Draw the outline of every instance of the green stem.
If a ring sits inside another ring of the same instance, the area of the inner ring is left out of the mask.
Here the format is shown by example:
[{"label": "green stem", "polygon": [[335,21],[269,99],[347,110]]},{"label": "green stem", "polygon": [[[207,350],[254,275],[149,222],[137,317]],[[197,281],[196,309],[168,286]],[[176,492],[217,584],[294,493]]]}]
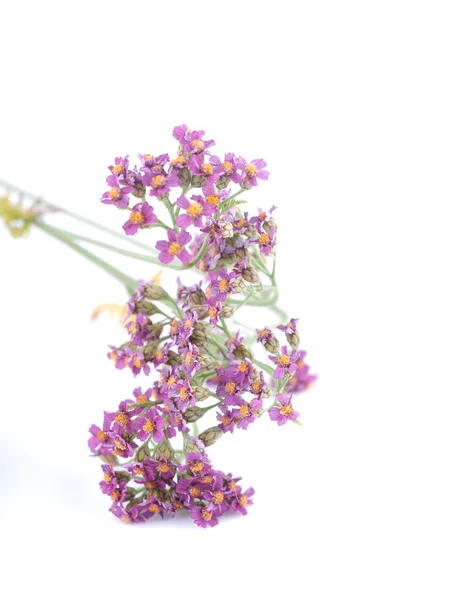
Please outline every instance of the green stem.
[{"label": "green stem", "polygon": [[67,237],[56,232],[49,227],[39,221],[35,221],[34,224],[39,228],[53,237],[66,245],[79,254],[83,256],[112,276],[118,281],[124,285],[128,293],[130,294],[134,292],[136,288],[137,282],[132,278],[82,247],[77,244]]},{"label": "green stem", "polygon": [[275,369],[264,363],[263,363],[258,360],[254,358],[252,360],[253,364],[254,363],[262,369],[269,374],[273,376],[275,372]]}]

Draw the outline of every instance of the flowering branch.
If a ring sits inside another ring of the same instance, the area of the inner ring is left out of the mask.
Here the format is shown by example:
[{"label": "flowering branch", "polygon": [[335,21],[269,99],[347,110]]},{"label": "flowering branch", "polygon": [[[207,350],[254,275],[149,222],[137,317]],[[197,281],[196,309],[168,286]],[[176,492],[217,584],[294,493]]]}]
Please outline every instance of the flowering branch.
[{"label": "flowering branch", "polygon": [[[9,194],[0,200],[0,213],[12,234],[19,238],[33,225],[79,253],[121,282],[130,295],[124,322],[128,337],[120,346],[110,346],[108,356],[116,368],[151,378],[145,390],[140,386],[112,412],[105,411],[102,426],[91,425],[89,449],[104,462],[101,489],[111,500],[111,512],[125,522],[141,521],[187,509],[199,527],[216,526],[219,517],[229,510],[246,514],[254,493],[252,488],[243,491],[238,479],[212,467],[205,448],[236,429],[246,429],[265,413],[279,425],[300,421],[291,401],[293,394],[306,390],[315,379],[304,362],[305,352],[300,350],[296,319],[290,319],[278,306],[275,251],[277,230],[272,214],[275,208],[252,215],[241,210],[244,195],[269,177],[262,158],[249,162],[228,152],[223,158],[210,154],[214,141],[204,139],[204,131],[191,131],[184,125],[175,128],[173,134],[179,145],[176,155],[139,155],[140,166],[130,167],[128,157],[115,159],[107,178],[108,188],[101,199],[126,213],[125,237],[108,228],[2,183],[10,192],[19,193],[19,202],[13,203]],[[138,282],[85,248],[85,244],[127,257],[181,271],[192,270],[204,278],[197,285],[184,285],[179,279],[175,295],[162,288],[156,280]],[[272,328],[264,327],[244,338],[236,327],[235,314],[247,306],[269,308],[285,322],[277,327],[286,340],[281,344]],[[49,213],[62,213],[142,249],[137,252],[47,224]],[[136,234],[151,234],[161,229],[166,237],[149,246],[135,239]],[[199,427],[215,408],[215,425]],[[155,213],[165,209],[165,218]],[[24,197],[32,203],[25,207]],[[130,206],[133,196],[138,201]]]}]

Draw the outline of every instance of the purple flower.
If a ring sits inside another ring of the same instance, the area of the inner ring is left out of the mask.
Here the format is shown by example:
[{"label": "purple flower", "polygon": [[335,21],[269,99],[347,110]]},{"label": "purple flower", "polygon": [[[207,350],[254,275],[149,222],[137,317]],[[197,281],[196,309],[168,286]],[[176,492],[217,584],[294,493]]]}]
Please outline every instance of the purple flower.
[{"label": "purple flower", "polygon": [[118,482],[115,472],[112,466],[103,464],[102,469],[104,474],[103,479],[99,484],[101,489],[104,494],[110,495],[117,486]]},{"label": "purple flower", "polygon": [[297,329],[296,325],[299,319],[297,319],[291,318],[289,322],[285,325],[279,325],[277,328],[282,331],[288,334],[293,334],[296,330]]},{"label": "purple flower", "polygon": [[183,230],[178,235],[172,230],[167,231],[168,241],[161,240],[157,242],[156,249],[160,250],[159,259],[163,264],[170,264],[176,256],[183,264],[187,264],[191,260],[191,256],[185,247],[192,239],[189,233]]},{"label": "purple flower", "polygon": [[185,124],[174,128],[173,132],[173,136],[178,140],[184,151],[184,152],[192,154],[199,154],[205,151],[209,147],[215,144],[214,140],[209,140],[207,141],[202,139],[205,133],[203,130],[193,131],[189,130]]},{"label": "purple flower", "polygon": [[153,208],[147,202],[142,202],[135,205],[133,208],[129,219],[123,226],[126,235],[134,235],[138,230],[148,226],[156,222],[157,218],[153,211]]},{"label": "purple flower", "polygon": [[220,405],[219,407],[222,412],[220,413],[216,413],[216,417],[220,423],[218,426],[221,428],[224,433],[229,432],[233,433],[235,425],[235,420],[233,415],[232,410],[228,410],[224,405]]},{"label": "purple flower", "polygon": [[122,401],[119,405],[119,410],[115,412],[104,412],[104,419],[103,428],[108,431],[113,431],[121,435],[126,434],[131,435],[137,431],[138,427],[132,419],[138,412],[139,408],[129,409],[126,401]]},{"label": "purple flower", "polygon": [[215,166],[221,166],[223,171],[223,175],[235,183],[241,183],[242,177],[237,171],[237,167],[235,159],[235,155],[232,153],[226,153],[222,163],[218,156],[211,156],[210,162]]},{"label": "purple flower", "polygon": [[281,393],[276,396],[276,398],[278,405],[271,408],[269,410],[270,419],[276,421],[277,421],[278,425],[283,425],[289,420],[295,420],[299,415],[299,413],[293,409],[291,402],[292,396],[285,393]]},{"label": "purple flower", "polygon": [[96,451],[100,447],[99,453],[106,453],[101,449],[106,447],[109,440],[108,432],[101,429],[97,426],[93,424],[89,429],[91,436],[88,441],[88,445],[91,451]]},{"label": "purple flower", "polygon": [[169,193],[171,187],[175,187],[179,185],[179,178],[176,172],[174,170],[168,175],[160,173],[155,175],[150,169],[144,168],[143,170],[144,174],[142,179],[144,184],[151,188],[150,193],[151,196],[160,196],[166,193]]},{"label": "purple flower", "polygon": [[136,418],[135,425],[138,429],[137,438],[142,441],[146,440],[150,437],[157,443],[161,442],[164,437],[164,431],[163,433],[165,423],[164,418],[160,416],[155,408],[150,408],[143,416]]},{"label": "purple flower", "polygon": [[254,422],[256,416],[262,407],[262,402],[260,398],[255,398],[249,403],[242,401],[240,407],[232,410],[233,417],[237,420],[237,427],[243,429],[247,429],[248,425]]},{"label": "purple flower", "polygon": [[148,389],[146,392],[142,392],[142,387],[138,387],[133,390],[133,394],[135,398],[136,403],[144,403],[149,402],[152,394],[152,388]]},{"label": "purple flower", "polygon": [[189,167],[194,176],[203,177],[209,182],[212,183],[218,180],[220,176],[224,171],[221,164],[213,164],[210,162],[204,162],[204,154],[200,155],[193,155],[189,161]]},{"label": "purple flower", "polygon": [[195,476],[209,471],[210,467],[210,463],[209,459],[205,455],[198,453],[186,453],[186,464],[182,465],[179,469],[180,473],[188,470]]},{"label": "purple flower", "polygon": [[200,507],[196,506],[191,509],[190,513],[193,520],[197,525],[204,528],[209,527],[213,527],[218,524],[218,520],[214,509],[209,507],[204,506]]},{"label": "purple flower", "polygon": [[281,355],[277,356],[269,356],[269,359],[277,365],[275,370],[274,377],[276,379],[283,379],[286,375],[290,373],[294,373],[297,369],[295,362],[298,358],[300,354],[299,352],[295,351],[292,354],[288,353],[287,346],[282,346],[281,351]]},{"label": "purple flower", "polygon": [[112,175],[107,177],[106,181],[110,186],[110,190],[104,193],[101,199],[102,202],[106,204],[112,204],[119,208],[126,208],[129,203],[129,198],[128,194],[134,191],[134,187],[128,186],[121,188],[117,176]]},{"label": "purple flower", "polygon": [[144,168],[143,171],[146,172],[150,172],[152,175],[165,174],[164,169],[165,164],[168,162],[169,158],[168,154],[164,154],[156,157],[151,154],[147,154],[143,155],[139,154],[138,155]]},{"label": "purple flower", "polygon": [[268,232],[264,231],[261,233],[257,240],[261,253],[267,255],[271,253],[276,244],[275,238],[276,234],[276,228],[271,228]]},{"label": "purple flower", "polygon": [[269,176],[269,172],[263,169],[267,165],[263,159],[257,159],[253,160],[248,164],[245,159],[240,156],[236,161],[237,167],[242,170],[243,179],[242,184],[246,184],[251,187],[252,186],[256,186],[258,184],[257,179],[267,180]]},{"label": "purple flower", "polygon": [[158,514],[163,518],[165,513],[167,512],[167,508],[159,499],[152,495],[148,500],[143,507],[144,509],[144,514],[146,518],[151,518],[157,514]]},{"label": "purple flower", "polygon": [[244,515],[248,514],[247,513],[247,506],[253,504],[251,497],[254,495],[254,488],[249,488],[245,493],[241,494],[235,499],[233,500],[231,505],[233,510],[239,512]]},{"label": "purple flower", "polygon": [[134,449],[138,446],[133,442],[128,442],[124,440],[121,436],[115,434],[114,439],[114,447],[111,452],[116,455],[124,458],[128,458],[134,456]]},{"label": "purple flower", "polygon": [[186,213],[179,216],[176,222],[180,227],[185,228],[192,224],[196,227],[203,227],[203,217],[211,215],[215,211],[215,207],[211,204],[206,203],[206,200],[200,195],[192,195],[192,203],[183,195],[174,203],[178,206],[186,210]]}]

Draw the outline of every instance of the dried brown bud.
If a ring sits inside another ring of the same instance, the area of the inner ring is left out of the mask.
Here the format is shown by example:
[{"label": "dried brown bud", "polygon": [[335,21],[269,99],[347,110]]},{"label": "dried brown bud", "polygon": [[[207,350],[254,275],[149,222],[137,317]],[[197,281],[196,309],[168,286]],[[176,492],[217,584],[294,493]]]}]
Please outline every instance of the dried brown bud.
[{"label": "dried brown bud", "polygon": [[186,434],[183,434],[184,438],[183,447],[184,452],[187,453],[201,453],[202,449],[194,442],[194,438]]},{"label": "dried brown bud", "polygon": [[234,293],[241,293],[244,291],[246,287],[245,282],[243,278],[239,276],[239,277],[231,282],[231,288]]},{"label": "dried brown bud", "polygon": [[222,175],[219,179],[215,184],[216,188],[219,190],[225,189],[229,184],[230,180],[226,175]]},{"label": "dried brown bud", "polygon": [[213,426],[201,433],[198,437],[204,442],[205,446],[209,446],[213,444],[222,436],[223,432],[218,426]]},{"label": "dried brown bud", "polygon": [[233,352],[233,355],[237,358],[241,360],[248,358],[250,359],[253,358],[253,354],[252,354],[251,350],[242,344],[238,346],[237,346]]},{"label": "dried brown bud", "polygon": [[136,493],[136,489],[131,487],[127,487],[125,492],[124,501],[128,502],[129,501],[133,499]]},{"label": "dried brown bud", "polygon": [[143,348],[143,352],[145,360],[148,361],[154,356],[158,349],[159,343],[158,341],[153,341],[149,343]]},{"label": "dried brown bud", "polygon": [[199,187],[203,187],[207,182],[205,178],[201,176],[193,176],[191,182],[191,186],[194,187],[198,188]]},{"label": "dried brown bud", "polygon": [[197,313],[197,317],[201,320],[208,316],[208,310],[202,305],[191,305],[191,309]]},{"label": "dried brown bud", "polygon": [[198,289],[193,292],[189,293],[189,298],[191,305],[203,305],[206,301],[206,296],[202,289]]},{"label": "dried brown bud", "polygon": [[248,258],[248,250],[245,248],[237,248],[235,251],[236,258],[238,261],[242,261]]},{"label": "dried brown bud", "polygon": [[124,482],[128,482],[131,478],[131,474],[126,471],[115,471],[115,475],[119,483]]},{"label": "dried brown bud", "polygon": [[198,360],[202,369],[211,369],[214,365],[214,363],[212,359],[207,355],[201,354],[198,356]]},{"label": "dried brown bud", "polygon": [[253,225],[250,225],[245,232],[246,237],[253,239],[254,239],[260,236],[259,235],[256,229]]},{"label": "dried brown bud", "polygon": [[227,239],[228,238],[232,238],[234,234],[233,227],[232,223],[228,222],[224,222],[220,224],[220,228],[222,232],[223,238]]},{"label": "dried brown bud", "polygon": [[234,308],[231,306],[227,304],[224,304],[222,310],[222,316],[225,318],[229,318],[233,315],[234,311]]},{"label": "dried brown bud", "polygon": [[146,193],[146,188],[144,184],[140,181],[136,179],[134,183],[135,187],[135,191],[132,192],[133,195],[138,198],[144,198]]},{"label": "dried brown bud", "polygon": [[180,170],[179,169],[178,173],[180,184],[181,187],[185,188],[190,186],[191,174],[188,168],[184,168]]},{"label": "dried brown bud", "polygon": [[117,456],[112,454],[111,455],[99,454],[99,458],[105,463],[112,465],[118,465],[119,463]]},{"label": "dried brown bud", "polygon": [[168,353],[168,355],[167,364],[170,365],[178,364],[182,362],[182,360],[180,356],[174,352],[170,350]]},{"label": "dried brown bud", "polygon": [[242,275],[245,280],[254,284],[259,282],[260,280],[257,272],[251,265],[243,270]]}]

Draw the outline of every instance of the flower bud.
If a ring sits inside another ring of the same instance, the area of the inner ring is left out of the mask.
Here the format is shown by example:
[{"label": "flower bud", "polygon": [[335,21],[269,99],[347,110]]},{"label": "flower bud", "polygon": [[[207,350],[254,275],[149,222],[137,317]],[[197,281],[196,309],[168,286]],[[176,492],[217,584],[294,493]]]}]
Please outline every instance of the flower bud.
[{"label": "flower bud", "polygon": [[208,316],[208,310],[202,305],[191,305],[191,309],[197,313],[197,316],[199,320],[201,320]]},{"label": "flower bud", "polygon": [[222,308],[222,316],[225,318],[229,318],[233,315],[234,311],[234,308],[231,306],[227,304],[224,304]]},{"label": "flower bud", "polygon": [[202,408],[198,406],[192,406],[194,407],[189,407],[185,410],[184,415],[185,420],[189,423],[194,422],[201,418],[207,411],[209,409]]},{"label": "flower bud", "polygon": [[199,435],[199,439],[202,440],[206,447],[214,444],[221,436],[224,432],[217,426],[213,426],[203,432]]},{"label": "flower bud", "polygon": [[164,326],[159,323],[155,323],[147,327],[147,328],[151,333],[153,337],[159,338],[160,336]]},{"label": "flower bud", "polygon": [[214,365],[214,363],[212,359],[208,355],[200,354],[197,358],[202,369],[211,369]]},{"label": "flower bud", "polygon": [[143,445],[137,449],[135,457],[137,462],[143,462],[146,458],[150,457],[150,451],[147,445],[145,444]]},{"label": "flower bud", "polygon": [[194,396],[198,402],[202,401],[206,399],[210,396],[209,390],[206,388],[202,386],[196,386],[191,389],[194,395]]},{"label": "flower bud", "polygon": [[117,456],[113,454],[109,455],[104,454],[100,453],[98,456],[104,463],[112,465],[118,465],[119,463]]},{"label": "flower bud", "polygon": [[259,237],[259,235],[256,229],[253,225],[250,225],[245,232],[245,236],[252,239]]},{"label": "flower bud", "polygon": [[131,478],[131,474],[126,471],[115,471],[115,475],[117,479],[118,483],[124,482],[128,482]]},{"label": "flower bud", "polygon": [[208,339],[208,329],[204,323],[197,322],[194,327],[193,332],[191,336],[191,340],[198,346],[206,346]]},{"label": "flower bud", "polygon": [[230,180],[226,175],[222,175],[219,179],[215,184],[216,188],[219,190],[225,189],[229,184]]},{"label": "flower bud", "polygon": [[286,333],[286,337],[288,342],[294,350],[298,348],[300,344],[300,339],[299,334],[297,330],[296,330],[291,334]]},{"label": "flower bud", "polygon": [[135,180],[134,187],[135,185],[135,189],[132,193],[135,197],[140,198],[144,198],[146,193],[146,187],[141,181],[137,180]]},{"label": "flower bud", "polygon": [[248,282],[255,284],[260,282],[260,279],[257,272],[252,266],[249,266],[243,270],[242,275],[244,279]]},{"label": "flower bud", "polygon": [[201,443],[197,445],[195,442],[195,438],[192,437],[188,435],[184,434],[183,438],[184,436],[183,449],[186,454],[189,453],[200,453],[202,452],[202,448],[200,447],[204,444]]},{"label": "flower bud", "polygon": [[226,268],[236,262],[236,255],[233,253],[230,254],[222,255],[220,259],[217,262],[217,268]]},{"label": "flower bud", "polygon": [[168,296],[166,291],[161,287],[155,284],[146,284],[143,289],[144,295],[147,299],[154,300],[160,300]]},{"label": "flower bud", "polygon": [[242,344],[236,347],[233,352],[233,357],[234,355],[237,359],[242,360],[246,358],[252,359],[253,357],[251,350]]},{"label": "flower bud", "polygon": [[136,303],[136,308],[138,312],[140,312],[144,313],[149,316],[151,316],[160,312],[157,306],[154,304],[145,300],[141,300]]},{"label": "flower bud", "polygon": [[240,262],[248,258],[248,250],[245,248],[237,248],[235,251],[236,259]]},{"label": "flower bud", "polygon": [[182,361],[181,357],[177,354],[174,352],[170,350],[167,355],[168,357],[167,361],[166,362],[167,364],[172,366],[172,365],[181,363]]},{"label": "flower bud", "polygon": [[193,292],[189,293],[189,300],[191,305],[203,305],[206,301],[206,296],[202,289],[198,289]]},{"label": "flower bud", "polygon": [[207,183],[205,178],[201,176],[193,176],[191,182],[191,186],[197,188],[205,186],[206,184]]},{"label": "flower bud", "polygon": [[136,493],[136,489],[131,487],[127,487],[125,492],[124,501],[127,502],[133,499]]},{"label": "flower bud", "polygon": [[159,341],[152,341],[144,346],[143,351],[144,357],[146,361],[148,361],[152,358],[153,358],[158,349],[159,343]]},{"label": "flower bud", "polygon": [[180,170],[179,169],[178,174],[181,188],[186,188],[190,186],[191,176],[191,174],[188,168],[184,168]]},{"label": "flower bud", "polygon": [[246,287],[244,279],[242,277],[238,277],[238,278],[232,281],[230,286],[234,294],[235,293],[242,293],[245,289]]},{"label": "flower bud", "polygon": [[156,446],[155,451],[156,455],[161,454],[167,458],[169,460],[173,460],[173,459],[175,455],[173,448],[170,442],[167,438],[165,438]]},{"label": "flower bud", "polygon": [[264,346],[267,351],[273,354],[277,354],[279,350],[279,343],[276,337],[272,336],[273,337],[269,337],[264,343]]},{"label": "flower bud", "polygon": [[224,222],[219,225],[222,232],[223,239],[232,238],[234,234],[233,227],[232,223],[228,222]]}]

